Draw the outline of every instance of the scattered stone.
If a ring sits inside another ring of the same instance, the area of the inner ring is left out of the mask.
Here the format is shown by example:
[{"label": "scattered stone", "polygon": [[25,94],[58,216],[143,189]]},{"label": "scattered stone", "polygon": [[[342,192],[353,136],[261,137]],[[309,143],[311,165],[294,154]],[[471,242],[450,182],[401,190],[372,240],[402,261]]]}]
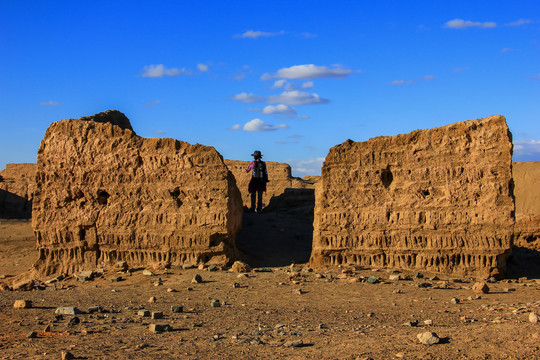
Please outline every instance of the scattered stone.
[{"label": "scattered stone", "polygon": [[418,320],[410,320],[412,321],[408,321],[404,323],[403,322],[403,326],[417,327],[418,325]]},{"label": "scattered stone", "polygon": [[298,295],[302,295],[304,292],[303,290],[299,288],[300,289],[295,289],[293,292],[293,293]]},{"label": "scattered stone", "polygon": [[171,326],[168,324],[150,324],[149,327],[150,332],[155,333],[160,333],[164,332],[171,331]]},{"label": "scattered stone", "polygon": [[245,273],[241,273],[237,275],[237,278],[241,279],[242,278],[249,278],[249,275]]},{"label": "scattered stone", "polygon": [[44,329],[43,332],[47,333],[51,331],[51,325],[47,325]]},{"label": "scattered stone", "polygon": [[457,298],[453,298],[449,301],[453,304],[459,304],[460,302],[461,301]]},{"label": "scattered stone", "polygon": [[118,276],[114,276],[109,279],[110,282],[119,282],[125,280],[121,277],[123,276],[116,275]]},{"label": "scattered stone", "polygon": [[198,274],[195,274],[195,275],[191,281],[193,283],[202,283],[203,281],[202,277]]},{"label": "scattered stone", "polygon": [[400,289],[396,289],[392,291],[394,292],[392,293],[398,293],[396,294],[402,293],[402,290]]},{"label": "scattered stone", "polygon": [[0,282],[0,291],[8,291],[12,290],[10,286],[2,282]]},{"label": "scattered stone", "polygon": [[28,333],[27,333],[26,337],[29,338],[35,338],[37,337],[37,333],[38,332],[32,331]]},{"label": "scattered stone", "polygon": [[183,264],[182,267],[182,269],[186,270],[191,269],[195,267],[193,264]]},{"label": "scattered stone", "polygon": [[532,323],[538,323],[538,316],[535,312],[531,312],[529,315],[529,321]]},{"label": "scattered stone", "polygon": [[80,319],[76,316],[74,316],[74,317],[70,319],[67,325],[69,327],[73,327],[79,324],[80,323]]},{"label": "scattered stone", "polygon": [[398,274],[391,274],[393,275],[389,275],[389,280],[392,281],[397,281],[401,279],[401,276]]},{"label": "scattered stone", "polygon": [[150,315],[150,311],[148,310],[142,309],[144,310],[139,310],[137,313],[138,316],[143,317],[149,317]]},{"label": "scattered stone", "polygon": [[440,340],[436,333],[431,332],[426,332],[417,334],[417,337],[419,341],[423,344],[428,345],[439,343]]},{"label": "scattered stone", "polygon": [[432,326],[433,325],[433,321],[431,320],[424,320],[424,325],[428,326]]},{"label": "scattered stone", "polygon": [[60,315],[72,315],[83,314],[83,312],[76,307],[60,307],[56,309],[55,314]]},{"label": "scattered stone", "polygon": [[157,311],[151,313],[151,318],[154,319],[162,319],[163,317],[163,312]]},{"label": "scattered stone", "polygon": [[272,269],[264,267],[262,268],[256,268],[252,271],[259,272],[273,272]]},{"label": "scattered stone", "polygon": [[367,282],[371,284],[375,284],[379,282],[378,278],[376,277],[377,276],[371,275],[367,278]]},{"label": "scattered stone", "polygon": [[413,277],[419,279],[424,278],[424,275],[422,273],[418,272],[416,273],[415,273]]},{"label": "scattered stone", "polygon": [[145,269],[142,274],[146,276],[155,276],[155,275],[151,270]]},{"label": "scattered stone", "polygon": [[432,286],[432,283],[426,282],[422,282],[415,285],[419,288],[427,288]]},{"label": "scattered stone", "polygon": [[121,271],[127,271],[129,267],[126,261],[120,261],[115,264],[114,268]]},{"label": "scattered stone", "polygon": [[171,312],[174,313],[182,313],[183,311],[183,306],[177,305],[172,305],[171,308]]},{"label": "scattered stone", "polygon": [[17,291],[29,291],[33,289],[35,285],[35,284],[34,280],[22,279],[22,280],[14,282],[12,285],[12,290]]},{"label": "scattered stone", "polygon": [[75,356],[71,353],[68,351],[62,351],[61,354],[61,360],[71,360],[75,359]]},{"label": "scattered stone", "polygon": [[24,308],[31,308],[32,306],[32,301],[28,300],[16,300],[14,303],[13,307],[17,309]]},{"label": "scattered stone", "polygon": [[151,269],[155,270],[154,271],[158,270],[162,270],[169,269],[171,265],[169,261],[161,261],[159,262],[155,262],[150,265]]},{"label": "scattered stone", "polygon": [[104,309],[100,306],[92,306],[94,307],[89,307],[88,309],[88,313],[103,313],[104,311]]},{"label": "scattered stone", "polygon": [[241,284],[236,282],[232,284],[232,287],[235,288],[240,288],[241,286],[239,285]]},{"label": "scattered stone", "polygon": [[239,261],[235,261],[232,266],[231,269],[232,272],[241,273],[247,273],[252,271],[251,267],[247,264],[243,262]]},{"label": "scattered stone", "polygon": [[198,266],[198,270],[204,270],[207,266],[205,264],[201,264]]},{"label": "scattered stone", "polygon": [[210,304],[211,307],[220,307],[221,305],[220,301],[216,299],[211,299]]},{"label": "scattered stone", "polygon": [[214,272],[219,270],[217,266],[215,265],[210,265],[207,269],[207,271]]},{"label": "scattered stone", "polygon": [[303,345],[303,341],[301,340],[295,340],[291,341],[288,341],[283,344],[284,347],[299,347]]},{"label": "scattered stone", "polygon": [[489,293],[489,289],[488,285],[484,282],[479,282],[475,283],[472,289],[473,290],[475,294],[485,294]]},{"label": "scattered stone", "polygon": [[172,288],[168,288],[167,291],[169,293],[176,292],[176,290]]},{"label": "scattered stone", "polygon": [[92,271],[81,271],[79,274],[78,278],[77,276],[78,281],[82,281],[83,282],[92,280],[94,277],[94,272]]},{"label": "scattered stone", "polygon": [[517,290],[514,288],[506,288],[505,287],[504,292],[513,292]]},{"label": "scattered stone", "polygon": [[148,303],[155,303],[157,300],[158,299],[154,296],[153,296],[149,298]]}]

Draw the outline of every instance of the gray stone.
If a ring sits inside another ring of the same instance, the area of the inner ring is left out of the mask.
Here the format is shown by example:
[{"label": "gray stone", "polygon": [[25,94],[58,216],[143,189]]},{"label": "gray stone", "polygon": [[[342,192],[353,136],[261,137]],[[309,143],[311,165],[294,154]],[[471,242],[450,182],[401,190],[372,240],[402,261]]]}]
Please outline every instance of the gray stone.
[{"label": "gray stone", "polygon": [[182,269],[186,270],[191,269],[195,267],[193,264],[183,264],[182,267]]},{"label": "gray stone", "polygon": [[171,326],[168,324],[163,323],[161,324],[150,324],[149,327],[150,332],[156,333],[160,333],[170,331],[172,330]]},{"label": "gray stone", "polygon": [[83,312],[76,307],[60,307],[56,309],[55,314],[60,315],[72,315],[83,314]]},{"label": "gray stone", "polygon": [[439,343],[440,340],[436,333],[431,332],[426,332],[417,334],[417,337],[419,341],[423,344],[428,345]]},{"label": "gray stone", "polygon": [[38,332],[32,331],[28,333],[27,333],[26,337],[29,338],[35,338],[37,337],[37,333]]},{"label": "gray stone", "polygon": [[93,279],[94,277],[94,272],[92,271],[81,271],[78,277],[78,280],[81,281],[89,281]]},{"label": "gray stone", "polygon": [[303,341],[301,340],[291,340],[293,341],[288,341],[283,344],[284,347],[299,347],[303,345]]},{"label": "gray stone", "polygon": [[154,276],[155,274],[151,271],[147,269],[145,269],[142,274],[146,276]]},{"label": "gray stone", "polygon": [[460,302],[461,301],[457,298],[453,298],[450,300],[452,304],[459,304]]},{"label": "gray stone", "polygon": [[172,305],[171,308],[171,312],[176,313],[182,313],[183,311],[183,306],[176,305]]},{"label": "gray stone", "polygon": [[148,310],[146,310],[142,309],[144,310],[139,310],[137,313],[138,316],[143,317],[149,317],[150,315],[150,311]]},{"label": "gray stone", "polygon": [[367,282],[371,284],[375,284],[379,282],[378,278],[376,277],[377,276],[371,275],[367,278]]},{"label": "gray stone", "polygon": [[203,282],[202,278],[199,274],[195,274],[195,276],[193,278],[191,282],[194,283],[201,283]]},{"label": "gray stone", "polygon": [[80,323],[80,319],[76,316],[74,316],[74,317],[70,319],[67,325],[69,327],[73,327],[79,324]]},{"label": "gray stone", "polygon": [[221,305],[220,301],[216,299],[212,299],[210,302],[210,306],[213,307],[220,307]]},{"label": "gray stone", "polygon": [[212,271],[210,272],[217,271],[219,270],[217,266],[215,265],[210,265],[207,269],[207,271]]},{"label": "gray stone", "polygon": [[400,275],[396,274],[398,275],[389,275],[389,280],[392,281],[397,281],[401,279]]},{"label": "gray stone", "polygon": [[422,273],[418,272],[416,273],[415,273],[413,277],[416,278],[421,279],[419,278],[424,278],[424,275]]},{"label": "gray stone", "polygon": [[151,318],[154,319],[162,319],[163,317],[163,312],[157,311],[151,313]]},{"label": "gray stone", "polygon": [[123,261],[120,261],[116,263],[114,267],[118,270],[124,271],[128,270],[129,266],[128,266],[127,262]]}]

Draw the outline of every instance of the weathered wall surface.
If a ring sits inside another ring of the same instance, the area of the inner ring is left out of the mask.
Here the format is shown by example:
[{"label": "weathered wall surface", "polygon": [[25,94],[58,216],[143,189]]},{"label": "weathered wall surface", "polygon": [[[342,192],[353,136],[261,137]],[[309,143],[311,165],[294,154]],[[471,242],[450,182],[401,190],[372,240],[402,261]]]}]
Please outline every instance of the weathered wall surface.
[{"label": "weathered wall surface", "polygon": [[[168,261],[173,264],[192,263],[224,263],[239,256],[234,239],[241,226],[242,212],[241,198],[232,175],[228,170],[218,152],[212,147],[193,145],[172,139],[141,138],[132,131],[127,118],[116,110],[95,115],[99,122],[92,121],[94,117],[63,120],[50,125],[38,151],[36,186],[33,208],[33,225],[40,257],[36,267],[41,273],[70,272],[113,264],[123,259],[131,266],[145,266],[153,262]],[[109,117],[117,126],[106,121]]]},{"label": "weathered wall surface", "polygon": [[[283,163],[265,161],[267,169],[269,180],[267,184],[267,191],[264,195],[263,200],[266,205],[268,205],[272,197],[282,195],[286,188],[303,188],[314,189],[317,178],[315,176],[305,180],[303,179],[292,177],[290,165]],[[233,174],[236,180],[237,185],[242,195],[243,204],[249,207],[251,203],[250,196],[248,192],[248,187],[252,174],[244,172],[250,162],[248,161],[224,160],[226,164]]]},{"label": "weathered wall surface", "polygon": [[461,122],[434,129],[416,131],[391,137],[377,137],[365,142],[348,141],[331,149],[323,165],[321,180],[317,183],[314,228],[314,240],[311,262],[314,266],[348,263],[378,267],[425,269],[438,272],[471,273],[487,275],[505,271],[506,259],[511,249],[514,221],[514,205],[511,182],[511,159],[512,149],[511,136],[503,116],[492,116],[487,118]]},{"label": "weathered wall surface", "polygon": [[516,205],[516,218],[514,242],[516,246],[520,246],[529,248],[540,251],[540,161],[535,161],[531,162],[519,162],[513,163],[513,175],[515,186],[514,192]]},{"label": "weathered wall surface", "polygon": [[35,178],[36,168],[35,164],[7,164],[5,169],[0,172],[0,218],[31,218],[32,201],[35,188]]}]

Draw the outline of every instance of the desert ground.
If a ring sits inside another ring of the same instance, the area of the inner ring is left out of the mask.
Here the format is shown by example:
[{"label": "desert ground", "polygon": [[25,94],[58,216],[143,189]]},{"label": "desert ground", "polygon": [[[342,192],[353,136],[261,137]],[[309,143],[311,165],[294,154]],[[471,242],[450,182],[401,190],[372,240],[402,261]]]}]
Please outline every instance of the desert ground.
[{"label": "desert ground", "polygon": [[[144,269],[130,269],[126,271],[107,271],[90,281],[78,281],[75,277],[39,284],[31,291],[0,291],[0,359],[58,359],[62,358],[93,359],[423,359],[540,359],[540,325],[531,321],[531,313],[540,314],[540,279],[536,278],[513,278],[488,283],[490,293],[478,295],[471,289],[478,279],[427,273],[418,276],[414,271],[341,267],[313,270],[307,264],[311,245],[309,209],[277,211],[260,214],[244,214],[244,228],[238,238],[238,245],[255,271],[241,274],[224,269],[177,268],[152,270],[153,275],[143,275]],[[30,268],[37,256],[30,220],[0,220],[0,281],[6,282]],[[428,331],[438,334],[439,343],[429,345],[421,344],[416,335]],[[58,307],[75,307],[83,313],[75,315],[55,315]],[[141,309],[163,313],[163,319],[139,316]],[[155,333],[150,330],[151,324],[167,324],[170,331]],[[13,308],[17,300],[32,301],[31,308]],[[191,282],[197,273],[203,278],[201,283]],[[374,275],[379,282],[372,284],[365,280]],[[182,312],[172,312],[172,306],[182,306]]]}]

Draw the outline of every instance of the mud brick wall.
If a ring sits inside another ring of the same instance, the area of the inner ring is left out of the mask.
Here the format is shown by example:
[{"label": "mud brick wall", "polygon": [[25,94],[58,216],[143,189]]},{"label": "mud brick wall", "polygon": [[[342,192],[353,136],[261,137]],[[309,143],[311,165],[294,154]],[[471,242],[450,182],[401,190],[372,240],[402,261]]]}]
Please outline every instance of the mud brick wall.
[{"label": "mud brick wall", "polygon": [[35,188],[35,175],[36,171],[35,164],[7,164],[5,169],[0,172],[0,218],[31,218],[31,214],[33,195]]},{"label": "mud brick wall", "polygon": [[511,136],[504,117],[492,116],[487,118],[461,122],[434,129],[422,130],[391,137],[377,137],[364,142],[347,141],[330,149],[323,166],[321,180],[317,183],[314,228],[314,236],[311,264],[317,266],[348,263],[373,267],[384,267],[404,269],[423,269],[437,272],[486,275],[504,272],[512,243],[514,219],[514,208],[511,163],[512,147]]},{"label": "mud brick wall", "polygon": [[63,120],[50,125],[38,151],[36,185],[33,208],[33,224],[40,256],[35,268],[42,273],[70,272],[102,266],[107,267],[123,259],[131,266],[145,266],[153,262],[168,261],[173,264],[194,263],[225,263],[236,259],[239,255],[235,243],[236,235],[241,226],[242,212],[241,198],[232,175],[225,165],[221,156],[213,147],[194,145],[172,139],[141,138],[132,131],[128,119],[121,112],[109,111],[91,117]]},{"label": "mud brick wall", "polygon": [[516,206],[516,217],[514,245],[529,248],[540,252],[540,161],[533,161],[531,162],[519,162],[513,163],[513,175],[515,186],[514,190]]},{"label": "mud brick wall", "polygon": [[[267,191],[264,195],[263,202],[268,205],[272,197],[276,197],[282,195],[287,188],[301,188],[314,189],[318,177],[311,177],[307,179],[296,178],[291,175],[291,166],[285,163],[265,161],[269,178],[267,185]],[[249,161],[224,160],[226,164],[235,177],[237,185],[242,195],[243,204],[249,207],[251,206],[251,199],[248,190],[248,185],[251,179],[252,173],[246,173],[245,170],[249,164]]]}]

